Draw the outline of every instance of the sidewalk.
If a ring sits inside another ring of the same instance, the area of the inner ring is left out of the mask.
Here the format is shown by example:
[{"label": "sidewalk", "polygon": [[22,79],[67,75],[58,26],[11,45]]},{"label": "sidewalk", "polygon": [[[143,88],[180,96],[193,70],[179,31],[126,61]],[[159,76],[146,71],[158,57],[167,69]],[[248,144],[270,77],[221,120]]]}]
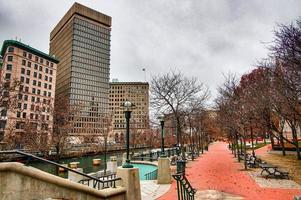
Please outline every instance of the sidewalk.
[{"label": "sidewalk", "polygon": [[[222,142],[216,142],[210,146],[209,152],[203,155],[195,161],[190,163],[186,170],[187,177],[193,187],[199,191],[210,190],[215,190],[221,192],[243,197],[246,199],[255,200],[259,199],[270,200],[292,200],[295,195],[301,195],[301,189],[282,189],[262,188],[249,176],[248,172],[243,170],[243,166],[234,159],[232,154],[227,148],[227,144]],[[173,200],[177,199],[176,184],[173,180],[170,190],[158,200]]]}]

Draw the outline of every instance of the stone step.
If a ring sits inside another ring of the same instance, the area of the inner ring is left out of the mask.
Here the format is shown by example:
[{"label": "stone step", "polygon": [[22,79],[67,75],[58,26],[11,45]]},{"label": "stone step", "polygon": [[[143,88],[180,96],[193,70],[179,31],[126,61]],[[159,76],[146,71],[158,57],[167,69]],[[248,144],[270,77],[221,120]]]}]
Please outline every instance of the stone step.
[{"label": "stone step", "polygon": [[243,200],[244,198],[239,196],[222,192],[214,190],[203,190],[201,191],[197,191],[196,196],[195,194],[195,199],[198,200]]}]

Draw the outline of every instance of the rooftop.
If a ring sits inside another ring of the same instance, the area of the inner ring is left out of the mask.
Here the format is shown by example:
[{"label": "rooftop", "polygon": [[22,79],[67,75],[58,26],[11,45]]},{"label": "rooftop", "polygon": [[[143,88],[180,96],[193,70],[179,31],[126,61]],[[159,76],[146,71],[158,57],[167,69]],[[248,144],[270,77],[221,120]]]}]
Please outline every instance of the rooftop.
[{"label": "rooftop", "polygon": [[110,85],[149,85],[149,83],[147,82],[110,82]]},{"label": "rooftop", "polygon": [[3,43],[0,54],[3,57],[6,51],[6,49],[10,46],[18,47],[19,48],[29,52],[33,54],[48,60],[52,62],[57,63],[59,62],[56,58],[34,48],[30,46],[15,40],[5,40]]}]

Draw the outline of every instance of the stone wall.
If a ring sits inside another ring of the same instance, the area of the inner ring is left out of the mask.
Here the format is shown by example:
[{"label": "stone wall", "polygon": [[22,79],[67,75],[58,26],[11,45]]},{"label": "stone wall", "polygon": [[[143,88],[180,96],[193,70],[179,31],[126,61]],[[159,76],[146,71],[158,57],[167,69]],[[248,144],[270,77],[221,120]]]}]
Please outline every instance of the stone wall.
[{"label": "stone wall", "polygon": [[87,186],[64,179],[39,170],[34,168],[25,166],[19,163],[0,163],[0,200],[4,200],[39,199],[47,199],[82,200],[99,200],[103,199],[110,200],[124,200],[125,198],[126,192],[125,188],[121,187],[104,189],[105,190],[96,190]]}]

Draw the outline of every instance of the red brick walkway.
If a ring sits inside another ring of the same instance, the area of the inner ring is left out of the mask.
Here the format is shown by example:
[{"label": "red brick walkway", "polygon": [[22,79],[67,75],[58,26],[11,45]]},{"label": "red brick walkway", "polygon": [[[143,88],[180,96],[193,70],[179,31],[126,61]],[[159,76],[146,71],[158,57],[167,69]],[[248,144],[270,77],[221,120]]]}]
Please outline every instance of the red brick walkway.
[{"label": "red brick walkway", "polygon": [[[293,189],[272,189],[259,187],[251,177],[243,170],[243,166],[234,159],[232,154],[227,148],[227,144],[222,142],[216,142],[210,146],[209,151],[191,164],[186,170],[187,177],[193,187],[199,190],[215,190],[241,196],[246,199],[255,200],[292,200],[295,195],[301,195],[301,190]],[[158,200],[177,200],[176,185],[174,180],[169,191]]]}]

